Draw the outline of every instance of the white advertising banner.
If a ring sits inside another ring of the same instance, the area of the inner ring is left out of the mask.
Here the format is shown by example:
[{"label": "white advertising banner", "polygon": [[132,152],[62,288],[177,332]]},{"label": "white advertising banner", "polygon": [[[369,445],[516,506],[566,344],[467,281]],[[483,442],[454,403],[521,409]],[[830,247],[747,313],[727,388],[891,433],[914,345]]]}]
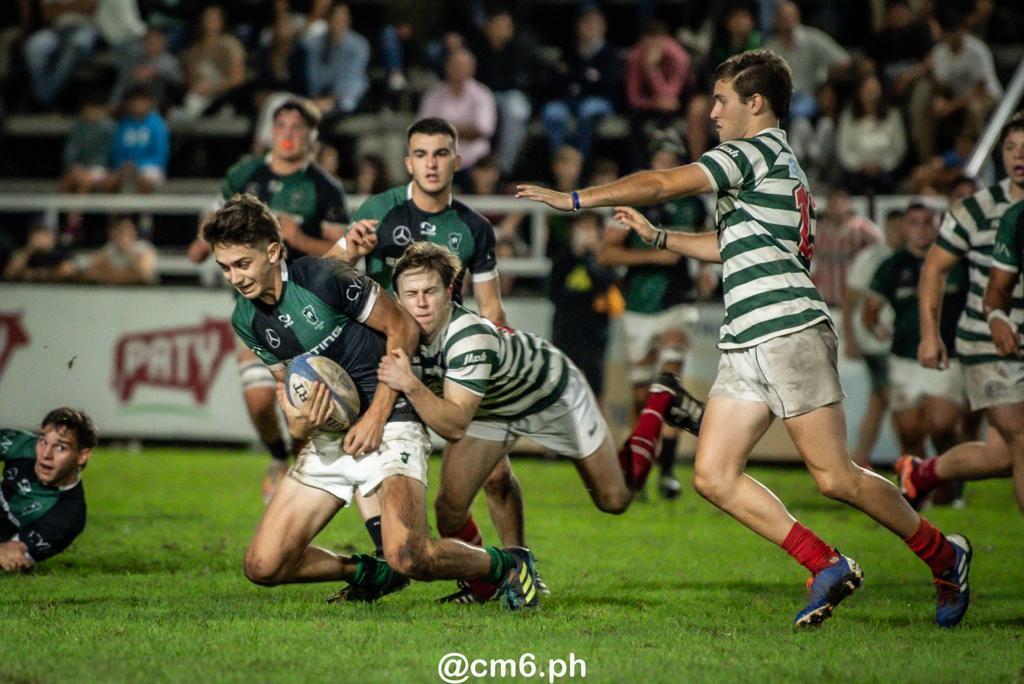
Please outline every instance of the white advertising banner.
[{"label": "white advertising banner", "polygon": [[57,286],[0,285],[0,425],[34,429],[48,410],[64,404],[82,407],[94,418],[102,436],[176,439],[253,440],[253,430],[244,409],[235,359],[235,336],[230,324],[232,299],[228,291],[170,287],[157,289]]}]

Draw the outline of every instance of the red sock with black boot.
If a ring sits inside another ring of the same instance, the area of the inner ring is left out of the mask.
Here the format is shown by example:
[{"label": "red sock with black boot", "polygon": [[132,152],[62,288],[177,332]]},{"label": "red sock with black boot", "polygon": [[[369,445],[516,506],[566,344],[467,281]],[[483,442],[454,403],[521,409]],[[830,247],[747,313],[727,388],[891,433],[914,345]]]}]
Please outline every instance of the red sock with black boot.
[{"label": "red sock with black boot", "polygon": [[790,530],[782,545],[784,550],[814,575],[828,567],[838,560],[840,554],[833,548],[826,544],[812,532],[797,521]]},{"label": "red sock with black boot", "polygon": [[649,473],[656,458],[665,416],[673,401],[673,395],[668,392],[651,392],[645,405],[638,417],[634,430],[619,452],[619,461],[626,478],[626,482],[630,489],[637,491],[643,488]]},{"label": "red sock with black boot", "polygon": [[[441,531],[443,537],[455,538],[475,546],[482,546],[482,536],[471,514],[461,528],[454,532],[448,533]],[[466,585],[470,588],[477,597],[486,601],[494,596],[497,590],[497,585],[492,584],[480,579],[473,579],[466,581]]]}]

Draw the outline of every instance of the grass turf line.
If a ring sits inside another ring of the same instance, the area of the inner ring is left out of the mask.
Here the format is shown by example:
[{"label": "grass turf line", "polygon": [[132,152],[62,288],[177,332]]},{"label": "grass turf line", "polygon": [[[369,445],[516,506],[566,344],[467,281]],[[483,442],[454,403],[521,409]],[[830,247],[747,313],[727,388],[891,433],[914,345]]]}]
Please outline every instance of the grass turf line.
[{"label": "grass turf line", "polygon": [[[935,597],[926,568],[896,538],[856,511],[820,497],[806,472],[752,468],[752,474],[774,489],[803,522],[864,566],[866,583],[820,630],[794,633],[789,624],[803,604],[805,573],[785,553],[752,534],[686,488],[680,501],[638,503],[622,517],[603,515],[592,506],[571,464],[519,460],[513,465],[526,495],[528,537],[553,595],[536,614],[508,614],[495,606],[438,606],[433,600],[453,589],[452,583],[417,584],[372,606],[328,605],[323,601],[335,585],[300,585],[267,589],[246,582],[240,561],[261,510],[258,487],[265,459],[211,451],[151,450],[139,456],[100,448],[85,475],[90,522],[73,548],[22,576],[0,575],[0,682],[113,681],[366,681],[437,682],[437,659],[452,650],[474,658],[514,658],[533,652],[542,671],[550,658],[584,659],[589,682],[646,682],[844,679],[858,681],[1007,681],[1020,677],[1024,663],[1024,542],[1009,480],[969,484],[967,510],[936,509],[928,517],[945,530],[965,533],[977,548],[971,578],[974,603],[961,629],[944,631],[931,626]],[[339,551],[365,551],[370,543],[356,511],[345,509],[319,537],[318,543]],[[497,541],[480,496],[473,510],[488,543]],[[440,461],[432,460],[432,500]]]}]

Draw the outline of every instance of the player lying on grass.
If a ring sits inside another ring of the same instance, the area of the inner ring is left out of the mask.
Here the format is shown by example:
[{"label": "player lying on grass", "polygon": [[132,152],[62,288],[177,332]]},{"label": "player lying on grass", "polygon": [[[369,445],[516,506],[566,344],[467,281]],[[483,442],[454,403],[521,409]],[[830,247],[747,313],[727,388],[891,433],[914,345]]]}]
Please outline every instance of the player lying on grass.
[{"label": "player lying on grass", "polygon": [[79,409],[64,407],[49,412],[42,421],[39,434],[17,429],[0,429],[0,460],[4,461],[3,477],[0,483],[0,568],[7,572],[26,571],[35,564],[64,551],[83,530],[86,522],[86,506],[81,474],[97,441],[97,431],[90,417]]},{"label": "player lying on grass", "polygon": [[[479,548],[454,539],[431,539],[427,521],[425,496],[430,445],[426,432],[406,400],[376,381],[376,368],[386,352],[414,349],[418,335],[415,323],[375,282],[351,268],[331,260],[307,257],[287,265],[276,219],[267,206],[249,194],[229,200],[206,224],[203,232],[226,279],[237,290],[233,324],[238,335],[282,382],[287,360],[311,351],[336,361],[359,388],[361,415],[342,437],[321,430],[331,410],[331,398],[324,384],[315,382],[311,398],[297,410],[279,392],[292,438],[307,442],[264,511],[244,561],[245,576],[258,584],[347,580],[351,584],[336,595],[341,600],[374,600],[407,584],[408,579],[484,579],[500,585],[503,603],[511,608],[539,605],[532,559],[524,548]],[[365,496],[380,499],[385,562],[368,555],[343,556],[310,543],[340,509],[351,501],[357,488]]]},{"label": "player lying on grass", "polygon": [[[520,186],[518,195],[564,211],[603,206],[616,206],[616,217],[652,245],[705,261],[722,263],[726,314],[719,344],[722,355],[700,430],[693,483],[700,494],[757,533],[780,546],[812,573],[809,602],[796,616],[795,625],[817,625],[830,616],[835,606],[861,584],[860,566],[800,524],[773,493],[743,471],[751,450],[779,416],[822,493],[858,508],[897,535],[930,567],[937,589],[936,621],[943,626],[957,625],[969,607],[968,574],[972,548],[961,535],[946,537],[911,508],[891,482],[853,463],[846,449],[846,430],[837,365],[837,338],[827,308],[809,277],[815,226],[814,204],[805,177],[779,123],[787,114],[792,93],[792,77],[787,63],[769,50],[756,50],[737,55],[720,64],[714,74],[714,106],[710,115],[722,142],[696,162],[668,170],[639,172],[605,185],[567,194],[531,185]],[[632,205],[651,205],[674,197],[717,192],[717,232],[690,235],[654,228]]]},{"label": "player lying on grass", "polygon": [[[439,245],[423,242],[409,246],[394,269],[397,297],[419,326],[420,345],[412,359],[406,349],[393,349],[381,360],[378,378],[390,388],[404,394],[427,425],[452,444],[442,467],[440,490],[435,504],[439,528],[458,529],[468,522],[471,502],[491,471],[522,435],[573,461],[598,509],[615,514],[624,512],[643,485],[656,456],[665,417],[671,413],[677,426],[692,426],[693,419],[682,409],[685,394],[674,376],[663,376],[652,388],[652,395],[637,427],[621,454],[617,454],[599,405],[582,372],[559,350],[537,335],[500,329],[452,300],[452,288],[461,267],[458,257]],[[479,600],[489,600],[496,587],[469,586]]]}]

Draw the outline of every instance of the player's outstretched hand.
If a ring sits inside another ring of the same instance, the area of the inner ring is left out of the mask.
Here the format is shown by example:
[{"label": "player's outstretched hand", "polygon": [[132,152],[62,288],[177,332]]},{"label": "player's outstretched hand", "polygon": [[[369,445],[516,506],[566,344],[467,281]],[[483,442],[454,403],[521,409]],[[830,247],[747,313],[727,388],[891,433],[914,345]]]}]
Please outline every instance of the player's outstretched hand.
[{"label": "player's outstretched hand", "polygon": [[572,202],[572,196],[568,193],[561,192],[535,185],[526,184],[517,186],[516,197],[544,203],[555,209],[563,211],[571,211],[573,207]]},{"label": "player's outstretched hand", "polygon": [[413,390],[417,381],[412,369],[410,360],[406,352],[401,349],[395,349],[381,359],[378,369],[378,380],[393,390],[400,392],[407,393]]},{"label": "player's outstretched hand", "polygon": [[372,252],[378,241],[376,230],[379,221],[371,219],[366,219],[351,223],[345,236],[347,243],[347,256],[354,261]]},{"label": "player's outstretched hand", "polygon": [[27,570],[31,568],[33,563],[26,555],[27,546],[22,542],[14,540],[0,543],[0,569],[7,572],[14,572]]},{"label": "player's outstretched hand", "polygon": [[613,218],[638,234],[639,237],[646,243],[650,244],[654,239],[656,232],[655,227],[639,211],[631,207],[621,206],[615,207]]},{"label": "player's outstretched hand", "polygon": [[989,323],[990,329],[997,352],[1001,356],[1011,357],[1014,356],[1021,356],[1020,347],[1020,335],[1013,325],[1004,320],[993,318]]},{"label": "player's outstretched hand", "polygon": [[310,384],[310,398],[300,407],[294,407],[288,399],[285,388],[283,383],[278,383],[277,388],[278,399],[286,418],[290,436],[297,440],[305,440],[315,430],[325,425],[333,409],[332,400],[330,393],[326,385],[320,382]]},{"label": "player's outstretched hand", "polygon": [[918,350],[918,360],[921,365],[928,368],[945,369],[949,367],[948,353],[944,343],[938,335],[928,337],[922,337]]}]

